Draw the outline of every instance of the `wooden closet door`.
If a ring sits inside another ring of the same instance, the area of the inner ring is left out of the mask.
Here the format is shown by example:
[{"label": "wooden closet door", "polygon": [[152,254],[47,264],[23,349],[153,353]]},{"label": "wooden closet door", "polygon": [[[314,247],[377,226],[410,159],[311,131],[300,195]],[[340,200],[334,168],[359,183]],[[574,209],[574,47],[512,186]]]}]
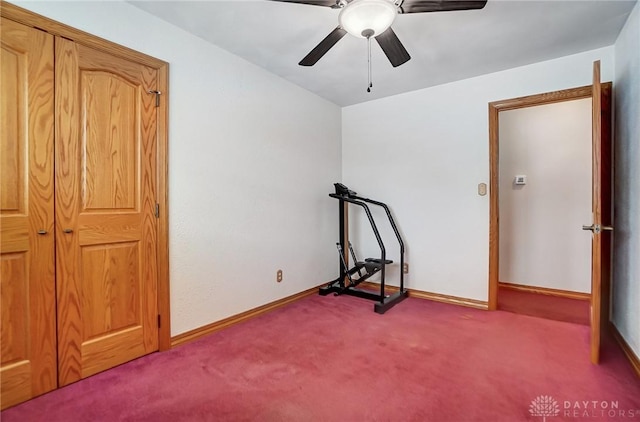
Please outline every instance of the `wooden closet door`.
[{"label": "wooden closet door", "polygon": [[56,388],[56,341],[55,308],[53,147],[54,102],[53,37],[46,33],[3,18],[0,24],[0,75],[0,284],[1,296],[0,344],[1,408],[5,408]]},{"label": "wooden closet door", "polygon": [[157,179],[156,132],[156,97],[148,91],[157,90],[157,71],[152,68],[80,45],[63,38],[56,38],[56,218],[59,382],[62,386],[154,351],[158,349],[157,276],[156,258],[157,224],[155,213]]}]

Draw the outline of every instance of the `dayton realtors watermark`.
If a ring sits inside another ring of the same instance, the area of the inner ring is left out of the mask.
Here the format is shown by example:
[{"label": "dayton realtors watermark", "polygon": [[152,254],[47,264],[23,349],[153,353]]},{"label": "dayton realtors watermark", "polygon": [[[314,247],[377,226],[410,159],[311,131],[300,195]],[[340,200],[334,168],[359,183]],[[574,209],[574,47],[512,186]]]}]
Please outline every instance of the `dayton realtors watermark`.
[{"label": "dayton realtors watermark", "polygon": [[532,416],[541,417],[543,422],[546,422],[548,418],[560,416],[567,418],[598,418],[602,419],[615,418],[618,420],[625,418],[636,418],[640,419],[640,409],[621,407],[618,401],[597,400],[581,401],[572,401],[566,400],[558,402],[551,396],[543,395],[533,399],[528,409]]}]

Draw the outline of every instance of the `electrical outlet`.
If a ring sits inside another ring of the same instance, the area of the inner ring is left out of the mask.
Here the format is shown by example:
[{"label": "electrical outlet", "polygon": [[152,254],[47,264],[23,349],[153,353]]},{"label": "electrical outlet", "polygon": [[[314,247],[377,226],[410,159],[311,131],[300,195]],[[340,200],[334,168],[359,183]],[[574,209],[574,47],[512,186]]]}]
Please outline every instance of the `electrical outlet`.
[{"label": "electrical outlet", "polygon": [[283,277],[283,273],[282,270],[279,269],[277,272],[276,280],[278,283],[282,281]]},{"label": "electrical outlet", "polygon": [[403,268],[403,272],[404,274],[408,274],[409,272],[409,265],[408,263],[404,263]]}]

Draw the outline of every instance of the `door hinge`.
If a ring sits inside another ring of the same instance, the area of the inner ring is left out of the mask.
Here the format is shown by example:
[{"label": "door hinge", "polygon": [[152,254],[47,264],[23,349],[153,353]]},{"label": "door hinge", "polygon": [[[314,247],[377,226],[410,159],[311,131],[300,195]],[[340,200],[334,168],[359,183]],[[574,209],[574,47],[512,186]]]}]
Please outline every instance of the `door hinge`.
[{"label": "door hinge", "polygon": [[149,90],[148,93],[153,94],[156,96],[155,107],[159,107],[160,105],[160,96],[162,93],[161,91],[155,90]]},{"label": "door hinge", "polygon": [[156,218],[159,218],[160,214],[160,207],[159,203],[156,203],[155,206],[154,213]]},{"label": "door hinge", "polygon": [[161,316],[159,313],[157,316],[157,327],[160,328],[161,326]]}]

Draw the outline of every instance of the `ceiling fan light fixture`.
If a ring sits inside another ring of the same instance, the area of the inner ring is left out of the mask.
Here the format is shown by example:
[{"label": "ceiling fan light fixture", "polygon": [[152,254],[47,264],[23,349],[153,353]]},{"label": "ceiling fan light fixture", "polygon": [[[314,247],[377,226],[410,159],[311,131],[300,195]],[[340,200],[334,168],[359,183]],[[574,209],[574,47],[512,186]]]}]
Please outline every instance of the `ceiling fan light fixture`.
[{"label": "ceiling fan light fixture", "polygon": [[391,26],[397,14],[397,6],[389,0],[354,0],[342,9],[339,16],[339,20],[340,26],[350,34],[360,38],[365,38],[378,36]]}]

